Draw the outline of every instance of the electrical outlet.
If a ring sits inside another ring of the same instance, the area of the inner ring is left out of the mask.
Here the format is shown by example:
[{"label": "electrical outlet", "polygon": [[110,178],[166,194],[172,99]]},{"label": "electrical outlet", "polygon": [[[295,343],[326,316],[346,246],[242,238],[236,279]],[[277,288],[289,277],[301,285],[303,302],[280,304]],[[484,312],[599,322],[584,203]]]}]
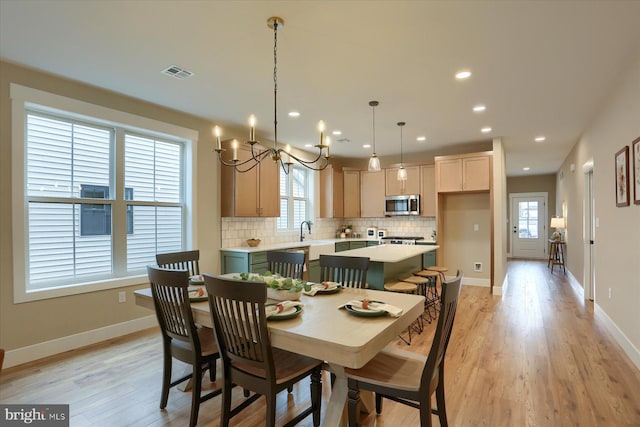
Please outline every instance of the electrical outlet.
[{"label": "electrical outlet", "polygon": [[119,303],[123,303],[126,302],[126,292],[124,291],[120,291],[118,294],[118,301]]},{"label": "electrical outlet", "polygon": [[612,297],[612,289],[610,288],[608,288],[608,298],[611,299]]},{"label": "electrical outlet", "polygon": [[474,262],[474,267],[473,267],[475,272],[482,272],[482,263],[480,262]]}]

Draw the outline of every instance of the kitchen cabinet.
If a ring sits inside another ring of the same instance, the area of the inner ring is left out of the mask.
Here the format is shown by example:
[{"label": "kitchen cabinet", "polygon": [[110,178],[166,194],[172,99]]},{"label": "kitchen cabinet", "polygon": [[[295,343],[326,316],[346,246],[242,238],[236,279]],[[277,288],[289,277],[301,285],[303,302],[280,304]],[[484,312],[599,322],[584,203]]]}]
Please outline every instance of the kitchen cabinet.
[{"label": "kitchen cabinet", "polygon": [[439,156],[435,158],[436,189],[438,193],[451,192],[480,191],[489,191],[491,184],[491,153],[472,153],[458,156]]},{"label": "kitchen cabinet", "polygon": [[221,253],[221,274],[251,272],[261,274],[267,271],[268,265],[267,260],[266,251],[249,253],[245,252],[227,251],[222,250]]},{"label": "kitchen cabinet", "polygon": [[367,247],[367,241],[359,240],[357,241],[352,241],[336,242],[335,245],[335,252],[339,252],[353,249],[357,249]]},{"label": "kitchen cabinet", "polygon": [[420,167],[420,172],[421,184],[420,188],[421,202],[420,212],[423,217],[436,217],[436,207],[437,203],[435,177],[435,165],[424,165]]},{"label": "kitchen cabinet", "polygon": [[[279,176],[279,164],[267,158],[251,170],[242,174],[231,167],[220,166],[221,172],[221,217],[280,217]],[[238,157],[238,163],[251,158],[251,152],[248,146],[243,146],[237,149]],[[232,150],[230,141],[225,141],[224,146],[227,150],[225,160],[231,159]],[[262,148],[256,145],[254,151],[259,152]]]},{"label": "kitchen cabinet", "polygon": [[350,248],[350,242],[346,241],[348,242],[336,242],[335,245],[335,252],[339,252],[349,250]]},{"label": "kitchen cabinet", "polygon": [[344,180],[344,218],[360,218],[360,172],[356,170],[343,170]]},{"label": "kitchen cabinet", "polygon": [[344,176],[342,171],[338,166],[330,165],[325,169],[320,171],[320,218],[340,218],[344,217]]},{"label": "kitchen cabinet", "polygon": [[397,175],[399,168],[391,168],[385,169],[385,188],[387,196],[408,194],[409,195],[415,195],[420,194],[420,166],[406,166],[405,168],[407,172],[407,181],[397,181]]},{"label": "kitchen cabinet", "polygon": [[361,213],[360,217],[367,218],[384,217],[385,183],[385,174],[383,170],[377,172],[363,171],[360,172],[360,180],[361,184],[360,193],[360,199]]},{"label": "kitchen cabinet", "polygon": [[319,259],[315,260],[313,260],[309,261],[309,269],[308,280],[312,282],[319,283],[320,281],[321,271],[320,266]]}]

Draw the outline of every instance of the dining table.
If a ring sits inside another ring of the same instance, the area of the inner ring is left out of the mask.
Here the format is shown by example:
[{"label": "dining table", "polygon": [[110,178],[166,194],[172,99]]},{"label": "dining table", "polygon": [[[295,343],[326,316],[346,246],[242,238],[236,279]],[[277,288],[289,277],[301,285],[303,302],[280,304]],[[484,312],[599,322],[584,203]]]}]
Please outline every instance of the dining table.
[{"label": "dining table", "polygon": [[[268,323],[271,345],[278,348],[326,361],[336,378],[322,422],[323,426],[336,426],[345,425],[346,420],[343,416],[348,390],[344,368],[361,368],[423,313],[424,296],[367,289],[343,288],[338,291],[330,293],[319,293],[313,296],[303,295],[299,299],[304,305],[297,316],[283,320],[270,320]],[[373,315],[339,307],[355,300],[379,301],[399,308],[403,312],[396,318],[385,313],[381,315]],[[195,322],[206,327],[213,327],[208,301],[191,302]],[[153,301],[150,289],[142,289],[134,292],[136,305],[154,309]],[[232,274],[225,274],[223,278],[236,277]]]}]

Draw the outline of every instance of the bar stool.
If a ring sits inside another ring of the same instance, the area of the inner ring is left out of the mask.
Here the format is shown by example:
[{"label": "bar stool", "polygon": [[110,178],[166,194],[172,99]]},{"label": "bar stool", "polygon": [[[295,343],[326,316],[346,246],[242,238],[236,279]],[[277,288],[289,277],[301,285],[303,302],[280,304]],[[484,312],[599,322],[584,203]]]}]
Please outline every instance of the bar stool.
[{"label": "bar stool", "polygon": [[426,268],[427,270],[432,271],[439,273],[440,279],[440,285],[446,281],[445,274],[445,273],[449,271],[447,267],[435,266],[431,266]]},{"label": "bar stool", "polygon": [[[394,283],[388,283],[384,284],[384,290],[386,291],[412,294],[416,294],[418,290],[418,285],[406,282],[396,282]],[[407,345],[411,345],[412,334],[411,336],[411,331],[415,323],[415,328],[416,332],[421,333],[423,329],[422,323],[421,322],[422,318],[420,315],[408,328],[408,340],[403,337],[402,335],[398,335],[400,339],[404,341]]]},{"label": "bar stool", "polygon": [[400,280],[401,281],[414,284],[418,286],[418,294],[425,296],[425,302],[424,313],[427,317],[426,321],[430,322],[435,319],[440,301],[436,286],[436,281],[437,277],[427,277],[420,275],[414,275]]}]

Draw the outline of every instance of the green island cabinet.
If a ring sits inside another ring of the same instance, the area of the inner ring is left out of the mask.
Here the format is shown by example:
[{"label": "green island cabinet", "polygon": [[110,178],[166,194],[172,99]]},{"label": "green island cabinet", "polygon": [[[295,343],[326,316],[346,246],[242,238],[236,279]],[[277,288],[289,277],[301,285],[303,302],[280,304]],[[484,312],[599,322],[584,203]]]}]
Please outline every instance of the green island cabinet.
[{"label": "green island cabinet", "polygon": [[221,274],[245,272],[251,272],[261,274],[267,271],[267,251],[246,253],[246,252],[225,251],[221,251]]},{"label": "green island cabinet", "polygon": [[[427,268],[428,267],[437,265],[436,260],[436,251],[431,251],[424,254],[423,255],[423,268]],[[435,245],[435,243],[420,242],[416,242],[416,244],[421,245]]]}]

